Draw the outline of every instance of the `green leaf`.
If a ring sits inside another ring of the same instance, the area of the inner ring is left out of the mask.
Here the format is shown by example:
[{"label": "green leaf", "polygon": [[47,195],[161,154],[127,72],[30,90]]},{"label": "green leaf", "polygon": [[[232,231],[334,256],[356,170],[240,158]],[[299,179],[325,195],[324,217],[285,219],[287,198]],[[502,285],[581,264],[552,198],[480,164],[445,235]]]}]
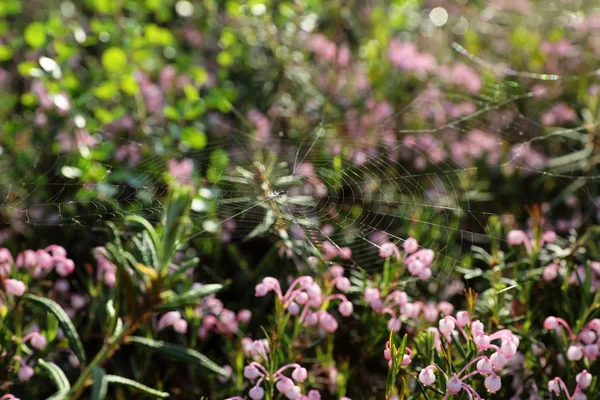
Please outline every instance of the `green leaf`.
[{"label": "green leaf", "polygon": [[107,382],[105,378],[105,372],[103,368],[99,367],[95,367],[92,371],[93,383],[91,395],[90,400],[101,400],[105,399],[107,391]]},{"label": "green leaf", "polygon": [[169,264],[174,254],[178,244],[179,237],[183,229],[184,222],[187,220],[190,210],[192,200],[191,189],[192,188],[185,186],[170,189],[167,205],[165,209],[164,228],[162,238],[162,247],[160,253],[160,258],[159,262],[162,273],[166,272]]},{"label": "green leaf", "polygon": [[244,241],[247,241],[256,237],[261,236],[267,233],[276,222],[276,216],[273,210],[269,208],[260,224],[255,227],[248,235],[244,237]]},{"label": "green leaf", "polygon": [[165,286],[170,288],[172,284],[181,278],[185,278],[185,272],[197,266],[199,262],[199,258],[195,257],[188,260],[179,265],[177,269],[167,276],[165,280]]},{"label": "green leaf", "polygon": [[180,346],[164,342],[146,338],[133,336],[129,338],[129,342],[138,344],[157,352],[160,354],[173,359],[206,368],[223,376],[227,376],[229,374],[225,370],[197,351]]},{"label": "green leaf", "polygon": [[67,378],[64,373],[55,363],[47,362],[42,359],[38,359],[38,363],[43,369],[47,371],[51,378],[58,388],[58,392],[52,396],[47,399],[49,400],[51,399],[56,400],[65,398],[66,394],[67,394],[71,387]]},{"label": "green leaf", "polygon": [[127,65],[127,54],[121,48],[113,47],[106,50],[102,55],[102,64],[107,71],[111,73],[115,73],[123,71]]},{"label": "green leaf", "polygon": [[77,357],[81,363],[85,363],[85,352],[79,336],[75,327],[65,311],[57,303],[52,300],[30,294],[26,294],[22,297],[25,300],[41,306],[54,315],[58,320],[64,334],[67,338],[71,349]]},{"label": "green leaf", "polygon": [[41,48],[45,44],[46,40],[46,30],[44,26],[41,22],[33,22],[27,26],[24,32],[24,38],[29,46],[35,49]]},{"label": "green leaf", "polygon": [[108,383],[117,384],[123,385],[140,392],[149,395],[160,398],[166,398],[170,396],[169,393],[153,389],[140,383],[130,379],[114,375],[105,375],[104,381]]},{"label": "green leaf", "polygon": [[172,309],[176,309],[189,304],[194,304],[201,298],[215,293],[221,290],[223,286],[219,284],[208,284],[191,290],[183,294],[179,295],[175,295],[169,298],[165,299],[164,303],[156,307],[157,310],[164,311]]},{"label": "green leaf", "polygon": [[206,135],[202,132],[190,127],[187,127],[182,130],[181,137],[181,141],[193,149],[201,149],[205,147],[207,143]]},{"label": "green leaf", "polygon": [[131,215],[124,218],[125,222],[135,223],[139,225],[149,234],[156,251],[157,250],[160,249],[160,240],[158,234],[150,222],[144,218],[139,216]]},{"label": "green leaf", "polygon": [[58,319],[51,313],[47,313],[47,318],[46,325],[47,327],[46,334],[48,342],[52,342],[56,338],[58,333],[59,323]]}]

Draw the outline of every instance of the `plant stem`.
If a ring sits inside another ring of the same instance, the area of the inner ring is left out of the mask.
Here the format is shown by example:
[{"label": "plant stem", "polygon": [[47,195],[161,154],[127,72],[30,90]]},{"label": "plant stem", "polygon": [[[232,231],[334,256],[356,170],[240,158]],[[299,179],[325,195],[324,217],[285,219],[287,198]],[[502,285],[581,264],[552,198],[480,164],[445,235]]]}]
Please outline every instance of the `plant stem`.
[{"label": "plant stem", "polygon": [[127,322],[118,335],[110,338],[102,347],[91,362],[87,366],[76,381],[71,390],[70,399],[74,400],[79,398],[85,388],[87,379],[91,375],[94,368],[102,363],[113,355],[120,346],[126,337],[137,328],[138,323],[132,324]]}]

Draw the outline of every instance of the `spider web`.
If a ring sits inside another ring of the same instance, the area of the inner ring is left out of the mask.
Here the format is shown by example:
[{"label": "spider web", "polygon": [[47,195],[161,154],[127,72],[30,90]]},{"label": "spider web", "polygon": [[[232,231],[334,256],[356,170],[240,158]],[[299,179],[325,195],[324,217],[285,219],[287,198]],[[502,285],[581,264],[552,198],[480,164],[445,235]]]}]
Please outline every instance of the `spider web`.
[{"label": "spider web", "polygon": [[[501,84],[488,84],[474,97],[438,82],[425,88],[412,101],[374,124],[367,135],[340,134],[322,117],[316,129],[299,139],[274,134],[266,141],[257,139],[253,132],[231,130],[228,138],[211,140],[211,145],[199,151],[185,152],[167,152],[145,159],[131,168],[106,164],[102,183],[92,183],[76,169],[77,156],[57,155],[50,165],[32,165],[31,175],[21,176],[19,182],[9,182],[6,174],[0,181],[0,212],[5,226],[100,226],[106,221],[118,221],[131,214],[141,214],[155,222],[160,220],[168,187],[175,179],[168,173],[167,160],[187,158],[193,162],[195,193],[191,217],[196,230],[190,239],[203,235],[226,235],[227,240],[243,240],[254,236],[271,235],[290,251],[288,256],[305,257],[328,241],[338,249],[349,245],[353,256],[343,261],[366,270],[380,268],[379,248],[385,240],[401,244],[408,236],[416,234],[422,247],[435,249],[439,271],[447,272],[462,263],[462,251],[474,244],[484,244],[495,238],[490,236],[487,219],[515,211],[514,204],[497,205],[486,193],[494,190],[474,187],[478,174],[488,174],[490,181],[508,183],[503,177],[519,173],[539,188],[550,183],[557,189],[539,193],[538,203],[548,202],[551,208],[545,217],[547,223],[553,223],[551,211],[567,193],[578,192],[596,208],[590,186],[598,184],[598,175],[580,169],[584,137],[589,125],[563,129],[550,129],[522,114],[523,103],[541,102],[522,80],[551,84],[580,78],[548,74],[536,74],[493,65],[454,43],[453,48],[475,66],[514,78]],[[476,108],[462,115],[440,119],[438,114],[446,104],[472,103]],[[46,148],[38,150],[40,164],[51,151]],[[451,146],[457,143],[462,147],[462,159]],[[358,116],[376,112],[362,109]],[[36,174],[40,167],[49,172],[42,175]],[[521,199],[514,199],[522,212]]]}]

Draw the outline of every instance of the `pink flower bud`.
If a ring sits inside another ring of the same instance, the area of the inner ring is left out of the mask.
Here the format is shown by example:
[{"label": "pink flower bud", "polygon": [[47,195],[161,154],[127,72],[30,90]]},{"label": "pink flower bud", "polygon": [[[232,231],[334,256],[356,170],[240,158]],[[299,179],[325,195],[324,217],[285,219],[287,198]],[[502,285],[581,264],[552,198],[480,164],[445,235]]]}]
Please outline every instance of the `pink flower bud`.
[{"label": "pink flower bud", "polygon": [[502,342],[500,351],[508,358],[510,358],[515,354],[517,350],[517,346],[514,342],[507,340],[503,340]]},{"label": "pink flower bud", "polygon": [[303,305],[307,303],[309,299],[309,297],[307,293],[305,292],[300,292],[295,298],[295,300],[298,304]]},{"label": "pink flower bud", "polygon": [[255,296],[258,297],[262,297],[266,295],[269,291],[270,289],[264,283],[260,283],[256,285],[255,290]]},{"label": "pink flower bud", "polygon": [[328,313],[323,311],[320,316],[319,321],[322,328],[326,331],[330,333],[332,333],[336,331],[338,327],[338,324],[336,320],[332,315]]},{"label": "pink flower bud", "polygon": [[300,311],[300,308],[298,304],[294,302],[293,302],[289,304],[288,309],[287,309],[290,314],[296,316],[294,315],[298,315]]},{"label": "pink flower bud", "polygon": [[599,348],[597,344],[589,344],[584,347],[584,356],[590,360],[595,360],[598,356],[599,352]]},{"label": "pink flower bud", "polygon": [[375,288],[366,288],[364,292],[364,298],[366,302],[370,304],[374,301],[380,299],[380,293],[379,289]]},{"label": "pink flower bud", "polygon": [[79,368],[80,366],[80,362],[76,355],[75,354],[71,352],[69,355],[68,360],[70,366],[74,368]]},{"label": "pink flower bud", "polygon": [[432,275],[432,272],[430,268],[425,268],[418,274],[418,278],[422,281],[426,281],[430,279]]},{"label": "pink flower bud", "polygon": [[64,257],[54,257],[55,267],[56,271],[60,276],[65,277],[69,275],[74,271],[75,267],[75,265],[73,261]]},{"label": "pink flower bud", "polygon": [[68,281],[64,279],[59,279],[55,282],[54,287],[54,289],[58,292],[62,293],[66,293],[69,291],[70,287],[70,285]]},{"label": "pink flower bud", "polygon": [[307,376],[307,371],[305,368],[301,367],[300,368],[296,368],[292,373],[292,377],[295,381],[299,382],[303,382],[306,380]]},{"label": "pink flower bud", "polygon": [[578,339],[585,343],[586,344],[590,344],[596,341],[596,334],[590,329],[586,328],[582,330],[578,336]]},{"label": "pink flower bud", "polygon": [[341,314],[346,317],[349,317],[353,312],[353,304],[349,301],[344,301],[339,305],[338,309],[340,313]]},{"label": "pink flower bud", "polygon": [[254,387],[250,389],[248,393],[251,399],[254,400],[261,400],[264,396],[264,390],[259,386],[254,386]]},{"label": "pink flower bud", "polygon": [[468,312],[466,311],[459,311],[458,313],[457,311],[456,317],[458,324],[458,326],[462,328],[463,327],[469,324],[470,320],[470,316]]},{"label": "pink flower bud", "polygon": [[543,233],[541,239],[541,244],[548,243],[554,243],[556,239],[557,236],[555,232],[553,231],[547,231]]},{"label": "pink flower bud", "polygon": [[580,360],[583,356],[583,351],[581,347],[580,346],[570,345],[567,351],[567,358],[571,361],[576,361]]},{"label": "pink flower bud", "polygon": [[559,270],[559,266],[555,264],[551,264],[543,268],[542,276],[543,280],[547,282],[554,280],[558,275]]},{"label": "pink flower bud", "polygon": [[407,366],[412,362],[412,358],[411,357],[409,354],[404,354],[403,357],[401,365],[403,366]]},{"label": "pink flower bud", "polygon": [[451,379],[447,381],[446,385],[447,389],[450,393],[455,394],[459,393],[462,387],[462,382],[458,378],[456,374],[454,374],[454,375]]},{"label": "pink flower bud", "polygon": [[584,369],[582,372],[576,375],[576,381],[580,388],[583,390],[587,389],[591,385],[593,378],[593,376],[588,372]]},{"label": "pink flower bud", "polygon": [[484,334],[480,334],[480,335],[474,337],[474,342],[476,345],[478,349],[483,349],[488,348],[486,347],[490,345],[490,340],[489,336]]},{"label": "pink flower bud", "polygon": [[79,309],[84,308],[87,302],[85,297],[81,295],[77,294],[72,294],[70,300],[72,305],[74,309]]},{"label": "pink flower bud", "polygon": [[435,376],[433,368],[429,368],[422,369],[418,377],[420,382],[425,386],[429,386],[433,384],[436,380],[436,376]]},{"label": "pink flower bud", "polygon": [[243,324],[247,324],[250,322],[252,315],[251,311],[246,309],[243,309],[238,312],[236,317],[237,321]]},{"label": "pink flower bud", "polygon": [[309,297],[313,298],[321,296],[321,289],[319,285],[315,283],[313,283],[307,290]]},{"label": "pink flower bud", "polygon": [[304,322],[306,326],[313,326],[317,324],[319,320],[317,313],[311,312],[309,312],[306,316]]},{"label": "pink flower bud", "polygon": [[286,394],[285,395],[288,399],[293,400],[299,399],[301,394],[301,390],[300,387],[296,386],[294,386],[284,393]]},{"label": "pink flower bud", "polygon": [[387,325],[387,329],[391,331],[392,330],[397,331],[395,332],[399,331],[402,325],[401,321],[399,319],[395,318],[391,318],[388,322]]},{"label": "pink flower bud", "polygon": [[414,238],[410,237],[403,242],[403,247],[404,251],[408,254],[411,254],[418,250],[418,243]]},{"label": "pink flower bud", "polygon": [[495,375],[491,375],[487,377],[486,377],[484,381],[484,384],[488,392],[493,393],[497,392],[501,387],[501,380],[499,376]]},{"label": "pink flower bud", "polygon": [[44,335],[38,333],[36,334],[35,334],[31,337],[30,342],[32,346],[33,347],[39,350],[43,350],[46,346],[47,345],[47,341]]},{"label": "pink flower bud", "polygon": [[173,325],[174,330],[179,333],[181,334],[185,334],[187,331],[188,325],[187,321],[183,319],[178,319],[180,320],[175,321]]},{"label": "pink flower bud", "polygon": [[390,361],[392,357],[391,354],[391,349],[387,348],[384,351],[384,358],[389,361]]},{"label": "pink flower bud", "polygon": [[28,249],[23,252],[18,254],[17,257],[16,264],[17,268],[21,268],[23,267],[27,269],[31,269],[37,265],[37,257],[34,251]]},{"label": "pink flower bud", "polygon": [[249,365],[244,367],[244,377],[252,381],[262,375],[258,368],[252,365]]},{"label": "pink flower bud", "polygon": [[116,276],[115,272],[111,271],[109,271],[105,273],[104,278],[104,283],[109,287],[114,287],[114,286],[116,283]]},{"label": "pink flower bud", "polygon": [[453,320],[447,317],[446,317],[442,319],[441,319],[438,324],[439,330],[442,335],[446,337],[448,337],[455,328],[455,324]]},{"label": "pink flower bud", "polygon": [[450,303],[446,301],[442,301],[437,305],[437,309],[445,316],[451,315],[452,314],[454,310],[454,306]]},{"label": "pink flower bud", "polygon": [[521,245],[527,241],[528,241],[527,235],[521,230],[512,230],[508,233],[507,240],[509,245],[513,246],[517,246]]},{"label": "pink flower bud", "polygon": [[385,259],[390,257],[395,254],[394,253],[398,251],[398,249],[395,244],[394,244],[390,242],[386,242],[381,245],[379,249],[379,255],[380,257]]},{"label": "pink flower bud", "polygon": [[217,378],[221,383],[225,383],[229,381],[233,373],[233,370],[231,366],[229,365],[225,365],[221,368],[226,372],[226,375],[224,376],[220,376]]},{"label": "pink flower bud", "polygon": [[319,308],[323,302],[323,298],[321,294],[318,295],[310,298],[308,302],[309,305],[315,308]]},{"label": "pink flower bud", "polygon": [[337,289],[343,292],[345,292],[350,288],[351,284],[349,279],[344,277],[340,277],[336,282],[336,285],[335,285]]},{"label": "pink flower bud", "polygon": [[343,276],[344,272],[344,268],[341,266],[337,264],[333,264],[328,270],[330,275],[334,278]]},{"label": "pink flower bud", "polygon": [[342,260],[347,260],[352,258],[352,250],[348,247],[341,247],[339,251],[340,258],[344,259]]},{"label": "pink flower bud", "polygon": [[555,379],[550,380],[548,383],[548,391],[553,393],[558,396],[559,394],[560,396],[560,386],[559,382],[556,377]]},{"label": "pink flower bud", "polygon": [[544,321],[543,325],[544,329],[551,330],[553,330],[557,328],[559,324],[556,318],[552,316],[548,316]]},{"label": "pink flower bud", "polygon": [[416,276],[420,274],[425,268],[424,263],[417,259],[413,259],[408,265],[408,271],[411,275]]},{"label": "pink flower bud", "polygon": [[473,321],[471,325],[471,332],[474,337],[476,336],[483,335],[484,333],[484,327],[483,323],[478,320],[474,321]]},{"label": "pink flower bud", "polygon": [[50,269],[54,263],[52,256],[45,251],[43,250],[40,250],[36,251],[37,260],[37,264],[44,269]]},{"label": "pink flower bud", "polygon": [[321,396],[319,392],[316,390],[310,390],[308,393],[307,398],[308,396],[308,400],[321,400]]},{"label": "pink flower bud", "polygon": [[277,389],[280,393],[285,394],[286,392],[294,387],[294,384],[292,380],[284,376],[275,384]]},{"label": "pink flower bud", "polygon": [[23,295],[26,289],[25,284],[21,281],[13,279],[7,279],[3,282],[5,283],[5,287],[7,294],[12,295],[18,296],[19,297]]},{"label": "pink flower bud", "polygon": [[480,360],[477,363],[477,369],[480,373],[485,374],[490,373],[493,371],[493,367],[489,359],[485,358]]},{"label": "pink flower bud", "polygon": [[587,397],[578,387],[571,398],[571,400],[587,400]]},{"label": "pink flower bud", "polygon": [[434,322],[438,320],[439,319],[438,317],[439,313],[435,305],[431,304],[427,304],[423,309],[424,319],[429,322]]},{"label": "pink flower bud", "polygon": [[497,352],[494,352],[490,357],[490,361],[492,365],[494,370],[498,370],[502,369],[505,365],[507,361],[506,357],[501,353]]},{"label": "pink flower bud", "polygon": [[34,374],[34,369],[26,364],[22,364],[20,367],[18,375],[19,380],[22,382],[28,381]]}]

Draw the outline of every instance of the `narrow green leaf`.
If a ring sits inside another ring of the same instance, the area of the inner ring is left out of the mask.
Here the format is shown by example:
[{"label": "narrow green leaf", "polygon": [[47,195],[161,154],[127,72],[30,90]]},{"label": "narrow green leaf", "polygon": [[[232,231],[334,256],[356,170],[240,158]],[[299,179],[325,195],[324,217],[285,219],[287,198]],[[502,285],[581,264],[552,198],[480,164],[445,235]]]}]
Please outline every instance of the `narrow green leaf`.
[{"label": "narrow green leaf", "polygon": [[166,398],[170,396],[169,393],[160,391],[149,387],[130,379],[114,375],[106,375],[103,380],[107,383],[118,384],[123,385],[140,392],[149,395],[159,398]]},{"label": "narrow green leaf", "polygon": [[273,210],[269,208],[260,224],[255,227],[244,239],[245,242],[256,237],[261,236],[267,233],[275,223],[277,218]]},{"label": "narrow green leaf", "polygon": [[104,400],[106,396],[107,390],[107,382],[105,378],[105,372],[103,368],[99,367],[95,367],[92,372],[93,379],[93,383],[91,395],[90,400]]},{"label": "narrow green leaf", "polygon": [[167,277],[165,280],[165,284],[168,288],[175,282],[179,280],[180,278],[184,277],[185,272],[197,266],[199,262],[199,258],[195,257],[191,259],[184,262],[178,266],[178,268],[169,275]]},{"label": "narrow green leaf", "polygon": [[160,240],[158,234],[154,228],[149,221],[142,217],[134,215],[130,215],[125,217],[125,222],[130,222],[138,224],[144,228],[144,231],[148,233],[156,250],[160,249]]},{"label": "narrow green leaf", "polygon": [[199,299],[206,296],[213,294],[221,290],[223,286],[220,284],[207,284],[191,290],[183,294],[179,295],[175,295],[169,298],[165,299],[164,303],[156,307],[156,309],[162,311],[179,308],[185,305],[192,304],[196,304]]},{"label": "narrow green leaf", "polygon": [[66,395],[70,389],[70,385],[68,380],[64,373],[55,363],[47,362],[42,359],[38,359],[38,363],[43,369],[47,371],[51,378],[58,388],[58,392],[49,398],[56,400],[65,398]]},{"label": "narrow green leaf", "polygon": [[84,349],[79,336],[75,327],[66,313],[62,308],[62,307],[52,300],[33,295],[28,293],[23,296],[23,299],[43,307],[57,318],[64,334],[67,338],[71,349],[82,364],[86,361]]},{"label": "narrow green leaf", "polygon": [[153,350],[165,356],[191,364],[194,364],[206,368],[223,376],[227,376],[229,374],[225,370],[197,351],[180,346],[164,342],[146,338],[133,336],[129,338],[129,342],[138,344]]}]

